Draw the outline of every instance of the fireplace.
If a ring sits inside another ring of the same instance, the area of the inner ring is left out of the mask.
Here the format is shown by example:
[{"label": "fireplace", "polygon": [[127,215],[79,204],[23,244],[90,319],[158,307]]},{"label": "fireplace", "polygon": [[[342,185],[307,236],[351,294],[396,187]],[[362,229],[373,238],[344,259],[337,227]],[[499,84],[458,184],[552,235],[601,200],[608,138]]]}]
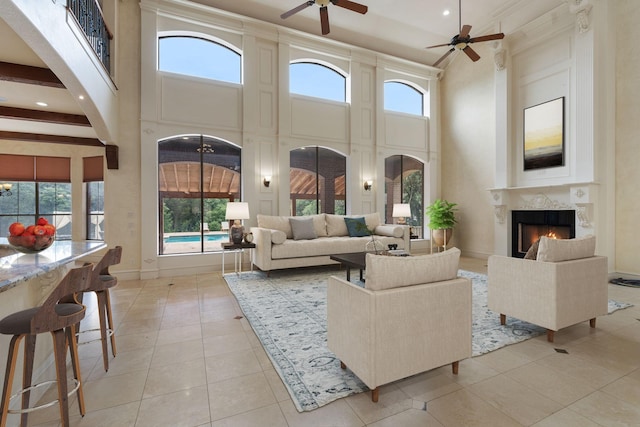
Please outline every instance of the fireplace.
[{"label": "fireplace", "polygon": [[547,236],[560,239],[575,238],[575,210],[533,210],[519,211],[513,210],[512,215],[512,256],[515,257],[523,258],[531,245],[542,236]]}]

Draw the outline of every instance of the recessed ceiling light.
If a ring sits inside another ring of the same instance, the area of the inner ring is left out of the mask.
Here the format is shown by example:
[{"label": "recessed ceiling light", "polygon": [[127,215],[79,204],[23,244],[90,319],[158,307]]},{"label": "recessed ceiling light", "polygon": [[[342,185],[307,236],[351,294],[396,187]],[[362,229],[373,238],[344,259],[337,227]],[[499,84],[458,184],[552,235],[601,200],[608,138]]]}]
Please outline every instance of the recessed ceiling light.
[{"label": "recessed ceiling light", "polygon": [[83,95],[79,95],[79,97],[77,97],[81,100],[84,100],[85,99]]},{"label": "recessed ceiling light", "polygon": [[39,106],[46,107],[49,105],[47,103],[43,102],[37,102],[35,103]]},{"label": "recessed ceiling light", "polygon": [[449,9],[445,9],[443,12],[443,16],[447,16],[450,15],[450,11]]}]

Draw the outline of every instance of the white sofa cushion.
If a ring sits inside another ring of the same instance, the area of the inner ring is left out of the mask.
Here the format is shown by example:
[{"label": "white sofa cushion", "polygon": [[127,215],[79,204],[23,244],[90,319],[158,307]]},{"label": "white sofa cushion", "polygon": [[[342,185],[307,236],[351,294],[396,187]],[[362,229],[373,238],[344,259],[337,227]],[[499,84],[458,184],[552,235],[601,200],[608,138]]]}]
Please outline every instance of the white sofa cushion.
[{"label": "white sofa cushion", "polygon": [[537,261],[550,262],[557,262],[585,258],[594,256],[596,243],[595,236],[591,235],[573,239],[555,239],[544,236],[540,238],[540,241],[537,256]]},{"label": "white sofa cushion", "polygon": [[286,233],[280,230],[271,230],[271,242],[276,245],[280,245],[284,243],[286,240]]},{"label": "white sofa cushion", "polygon": [[366,277],[365,288],[375,291],[400,287],[450,280],[457,277],[460,254],[459,248],[452,248],[442,252],[428,255],[403,257],[367,254],[366,259]]},{"label": "white sofa cushion", "polygon": [[293,235],[289,221],[289,217],[285,216],[277,216],[258,214],[257,219],[258,227],[266,228],[271,229],[283,231],[288,239],[292,239]]},{"label": "white sofa cushion", "polygon": [[305,217],[290,217],[289,219],[292,232],[294,240],[307,240],[316,239],[317,235],[314,228],[314,222],[313,218]]},{"label": "white sofa cushion", "polygon": [[380,225],[375,228],[374,233],[377,235],[395,237],[403,237],[404,231],[403,226],[395,225]]},{"label": "white sofa cushion", "polygon": [[370,229],[374,229],[380,225],[380,219],[378,213],[370,213],[372,214],[356,215],[351,215],[347,216],[343,215],[325,214],[326,219],[327,235],[331,237],[340,236],[348,236],[349,234],[344,218],[347,217],[351,218],[364,217],[366,225]]}]

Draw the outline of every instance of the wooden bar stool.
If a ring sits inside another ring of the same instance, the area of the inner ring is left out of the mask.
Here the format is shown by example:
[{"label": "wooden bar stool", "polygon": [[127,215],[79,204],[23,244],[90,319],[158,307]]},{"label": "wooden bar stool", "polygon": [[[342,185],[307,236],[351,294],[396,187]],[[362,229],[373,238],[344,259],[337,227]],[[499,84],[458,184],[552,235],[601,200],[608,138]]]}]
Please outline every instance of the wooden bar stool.
[{"label": "wooden bar stool", "polygon": [[[76,324],[85,316],[85,307],[78,304],[61,302],[65,296],[85,290],[89,286],[93,265],[89,264],[83,267],[70,270],[53,291],[42,306],[16,312],[0,320],[0,333],[13,336],[10,343],[1,406],[0,427],[6,427],[8,413],[21,413],[21,426],[26,426],[29,412],[51,406],[58,402],[63,426],[69,426],[68,397],[76,391],[81,415],[85,414],[84,400],[75,333]],[[36,338],[37,334],[51,332],[53,340],[57,381],[48,381],[35,385],[31,385],[32,379]],[[50,383],[57,383],[58,399],[39,406],[29,407],[30,392],[35,388]],[[19,345],[23,338],[25,341],[22,390],[11,397],[11,392],[16,365]],[[66,360],[67,348],[70,353],[75,382],[75,387],[69,392],[67,385]],[[21,395],[22,403],[21,409],[9,410],[10,400]]]},{"label": "wooden bar stool", "polygon": [[[100,339],[102,343],[103,363],[105,371],[109,370],[108,341],[110,337],[112,353],[115,358],[116,354],[116,346],[109,290],[117,285],[117,278],[109,273],[109,267],[120,263],[122,252],[122,246],[116,246],[108,251],[99,262],[95,265],[89,286],[84,292],[95,292],[97,299],[97,308],[99,316],[100,328]],[[77,326],[78,336],[82,333],[87,332],[96,331],[96,329],[81,331],[79,323]],[[75,295],[76,302],[81,303],[83,294],[79,293]],[[94,340],[79,342],[79,344],[85,344],[99,340],[99,339]]]}]

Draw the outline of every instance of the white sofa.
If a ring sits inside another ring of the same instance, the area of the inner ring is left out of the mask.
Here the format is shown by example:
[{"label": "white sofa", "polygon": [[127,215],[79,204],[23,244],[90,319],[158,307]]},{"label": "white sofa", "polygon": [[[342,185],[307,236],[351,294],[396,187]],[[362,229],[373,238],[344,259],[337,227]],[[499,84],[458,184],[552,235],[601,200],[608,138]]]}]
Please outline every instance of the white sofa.
[{"label": "white sofa", "polygon": [[[337,263],[328,257],[335,254],[359,252],[365,251],[367,243],[371,241],[371,236],[351,237],[344,218],[364,218],[367,228],[374,231],[374,238],[382,243],[386,249],[388,244],[397,244],[398,248],[409,252],[410,228],[406,226],[381,224],[378,213],[359,215],[345,215],[322,214],[300,217],[257,215],[258,226],[251,229],[256,247],[253,258],[254,265],[264,271],[301,267],[332,264]],[[312,222],[314,230],[309,234],[305,233],[301,236],[294,236],[294,230],[291,226],[292,222],[297,220]]]},{"label": "white sofa", "polygon": [[589,320],[591,327],[595,327],[597,317],[608,313],[608,304],[607,257],[595,256],[595,237],[589,236],[584,238],[572,239],[553,239],[541,237],[536,259],[524,259],[494,255],[490,256],[488,262],[488,308],[500,314],[501,324],[505,325],[507,315],[546,328],[548,342],[554,342],[554,332],[566,327]]},{"label": "white sofa", "polygon": [[372,400],[377,403],[380,386],[413,375],[450,364],[454,374],[458,373],[459,361],[472,356],[472,282],[467,278],[457,277],[460,252],[456,247],[437,254],[411,257],[398,257],[366,254],[366,280],[364,288],[335,276],[329,278],[327,292],[327,346],[340,360],[342,367],[351,369],[372,391]]}]

